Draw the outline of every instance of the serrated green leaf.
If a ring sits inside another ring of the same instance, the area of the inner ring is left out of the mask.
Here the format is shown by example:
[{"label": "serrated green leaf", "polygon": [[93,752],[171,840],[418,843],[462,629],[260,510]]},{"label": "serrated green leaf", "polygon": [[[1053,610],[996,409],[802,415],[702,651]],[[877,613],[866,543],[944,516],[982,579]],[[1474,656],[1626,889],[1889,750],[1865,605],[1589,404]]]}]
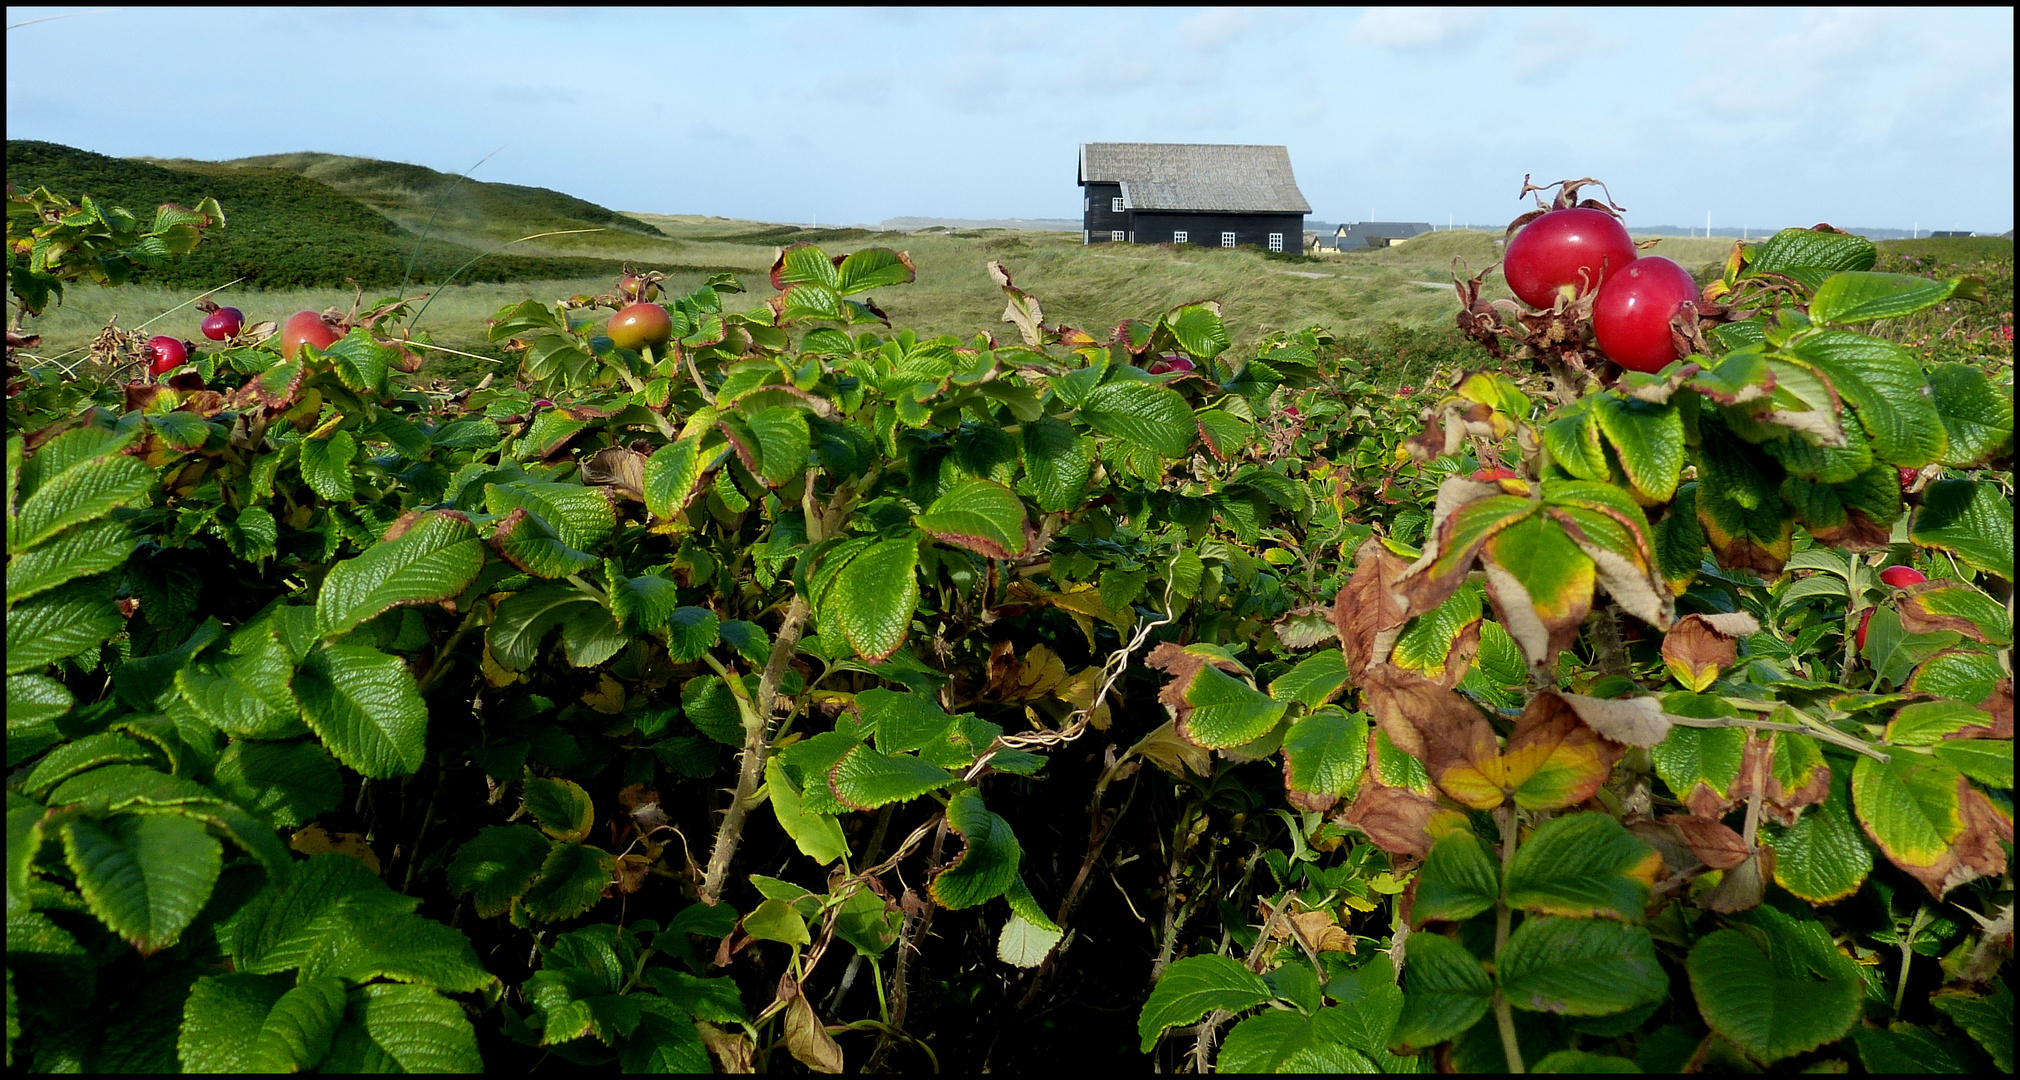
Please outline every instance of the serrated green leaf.
[{"label": "serrated green leaf", "polygon": [[554,579],[577,574],[596,564],[596,556],[569,546],[544,520],[522,509],[514,509],[499,520],[489,539],[498,553],[516,568],[535,577]]},{"label": "serrated green leaf", "polygon": [[628,1073],[709,1073],[714,1069],[700,1032],[687,1017],[662,1015],[657,1003],[647,997],[636,1001],[640,1012],[638,1026],[618,1048],[619,1065]]},{"label": "serrated green leaf", "polygon": [[488,645],[493,656],[502,667],[512,671],[524,671],[535,663],[541,643],[578,607],[598,607],[595,601],[570,585],[554,583],[537,585],[513,594],[500,604],[487,634]]},{"label": "serrated green leaf", "polygon": [[1915,512],[1909,534],[1915,544],[1949,551],[1974,569],[2011,580],[2014,571],[2013,512],[2011,502],[1992,484],[1950,478],[1933,483],[1924,491],[1922,504]]},{"label": "serrated green leaf", "polygon": [[1962,991],[1943,991],[1931,997],[1931,1004],[1964,1030],[1990,1054],[1996,1067],[2009,1074],[2013,1068],[2013,1027],[2014,1005],[2013,996],[2004,980],[1999,980],[1988,996]]},{"label": "serrated green leaf", "polygon": [[1510,937],[1497,967],[1502,994],[1517,1008],[1582,1016],[1608,1015],[1662,998],[1668,990],[1668,978],[1657,959],[1652,938],[1646,928],[1604,920],[1534,916],[1524,921]]},{"label": "serrated green leaf", "polygon": [[1055,417],[1042,417],[1024,425],[1022,435],[1023,478],[1019,487],[1032,497],[1043,511],[1057,512],[1075,509],[1085,499],[1094,459],[1091,443],[1065,422]]},{"label": "serrated green leaf", "polygon": [[1191,708],[1180,724],[1180,734],[1195,744],[1212,749],[1240,746],[1263,736],[1281,720],[1287,710],[1287,704],[1275,700],[1210,664],[1199,668],[1184,696]]},{"label": "serrated green leaf", "polygon": [[1942,741],[1932,748],[1936,757],[1965,775],[1992,788],[2011,790],[2014,784],[2014,746],[2012,740],[1967,739]]},{"label": "serrated green leaf", "polygon": [[146,956],[174,944],[209,899],[222,865],[222,848],[201,823],[177,814],[123,814],[102,822],[78,817],[59,826],[66,862],[75,876],[79,891],[94,915]]},{"label": "serrated green leaf", "polygon": [[32,550],[70,526],[104,517],[117,508],[147,501],[155,481],[154,473],[135,458],[119,455],[104,458],[84,460],[53,474],[45,473],[41,485],[21,501],[10,522],[10,554]]},{"label": "serrated green leaf", "polygon": [[1871,241],[1855,234],[1814,229],[1787,228],[1767,240],[1746,250],[1743,278],[1766,274],[1784,275],[1795,279],[1811,290],[1818,289],[1831,274],[1841,271],[1862,271],[1870,269],[1877,259],[1877,249]]},{"label": "serrated green leaf", "polygon": [[9,605],[55,588],[69,581],[87,577],[121,567],[139,542],[123,520],[97,520],[82,523],[59,532],[33,550],[15,549],[6,566],[6,601]]},{"label": "serrated green leaf", "polygon": [[355,498],[355,481],[352,467],[359,447],[350,432],[339,430],[326,438],[308,439],[300,444],[299,465],[303,479],[318,496],[331,503],[349,503]]},{"label": "serrated green leaf", "polygon": [[1644,1071],[1634,1061],[1621,1057],[1576,1050],[1561,1050],[1552,1052],[1530,1066],[1528,1071],[1535,1073],[1613,1073],[1634,1074]]},{"label": "serrated green leaf", "polygon": [[377,393],[383,389],[393,364],[400,357],[399,349],[378,344],[364,328],[359,327],[321,352],[331,363],[331,368],[346,388],[357,393]]},{"label": "serrated green leaf", "polygon": [[1906,274],[1848,271],[1832,275],[1817,288],[1809,309],[1809,316],[1816,324],[1843,326],[1903,316],[1939,304],[1955,296],[1983,299],[1984,285],[1975,278],[1960,277],[1942,281]]},{"label": "serrated green leaf", "polygon": [[1968,727],[1991,726],[1991,715],[1973,706],[1958,701],[1930,701],[1912,703],[1902,707],[1888,724],[1884,741],[1897,746],[1932,746],[1942,741],[1946,736]]},{"label": "serrated green leaf", "polygon": [[[1635,398],[1603,393],[1591,399],[1593,420],[1615,450],[1628,480],[1647,498],[1658,503],[1667,501],[1675,490],[1686,456],[1682,415],[1674,404],[1658,405]],[[1591,476],[1584,479],[1603,480],[1604,476]]]},{"label": "serrated green leaf", "polygon": [[1433,845],[1416,879],[1416,891],[1409,915],[1412,928],[1419,928],[1431,921],[1461,921],[1493,908],[1500,896],[1501,886],[1498,866],[1481,841],[1466,829],[1456,829],[1440,837]]},{"label": "serrated green leaf", "polygon": [[1080,416],[1095,430],[1121,439],[1165,458],[1183,457],[1198,434],[1190,407],[1182,396],[1169,388],[1140,381],[1118,381],[1094,387],[1079,404]]},{"label": "serrated green leaf", "polygon": [[283,993],[259,1023],[242,1071],[277,1073],[303,1072],[315,1067],[328,1053],[333,1035],[346,1012],[347,1001],[344,983],[335,977],[307,979]]},{"label": "serrated green leaf", "polygon": [[[1658,775],[1678,799],[1706,814],[1729,804],[1730,787],[1737,780],[1746,742],[1744,732],[1735,728],[1696,728],[1679,725],[1672,727],[1664,741],[1651,749],[1650,754]],[[1700,699],[1695,695],[1672,694],[1663,698],[1664,712],[1688,717],[1704,711],[1719,713],[1727,711],[1710,704],[1714,699]]]},{"label": "serrated green leaf", "polygon": [[282,738],[303,733],[301,709],[290,687],[296,668],[272,621],[262,620],[235,632],[225,653],[211,653],[174,670],[174,685],[192,710],[209,723],[230,734],[254,738]]},{"label": "serrated green leaf", "polygon": [[324,1072],[478,1072],[484,1069],[472,1024],[460,1004],[426,987],[377,984],[359,987],[350,992],[346,1017],[333,1038],[331,1050],[319,1069]]},{"label": "serrated green leaf", "polygon": [[1390,1037],[1392,1047],[1425,1048],[1452,1039],[1473,1026],[1488,1010],[1493,987],[1488,975],[1476,958],[1462,944],[1432,933],[1411,934],[1406,944],[1402,1012]]},{"label": "serrated green leaf", "polygon": [[485,485],[486,511],[499,516],[520,509],[537,518],[566,546],[577,551],[593,553],[603,546],[614,528],[615,512],[606,488],[570,483],[515,481],[510,483]]},{"label": "serrated green leaf", "polygon": [[2012,397],[1993,386],[1982,371],[1966,364],[1948,363],[1930,369],[1929,378],[1934,404],[1948,437],[1948,445],[1939,463],[1955,467],[1970,467],[1987,459],[2012,439],[2014,418]]},{"label": "serrated green leaf", "polygon": [[649,457],[643,468],[644,497],[648,509],[658,520],[669,520],[682,511],[700,488],[703,477],[727,451],[727,446],[718,446],[705,452],[701,446],[703,433],[698,432],[660,448]]},{"label": "serrated green leaf", "polygon": [[522,824],[487,826],[459,848],[447,871],[450,888],[458,895],[470,893],[479,918],[489,918],[504,914],[515,900],[531,887],[551,849],[551,842],[530,826]]},{"label": "serrated green leaf", "polygon": [[1236,960],[1215,954],[1180,958],[1167,966],[1139,1013],[1138,1026],[1141,1053],[1150,1053],[1165,1029],[1190,1024],[1216,1009],[1237,1012],[1269,1000],[1272,992],[1264,980]]},{"label": "serrated green leaf", "polygon": [[155,764],[159,759],[159,752],[149,745],[117,732],[103,732],[83,737],[55,748],[19,781],[19,790],[32,797],[43,798],[62,781],[102,765],[118,763]]},{"label": "serrated green leaf", "polygon": [[543,862],[539,877],[522,900],[528,915],[544,921],[556,921],[576,917],[596,904],[612,881],[616,865],[614,856],[602,849],[580,845],[556,845]]},{"label": "serrated green leaf", "polygon": [[1506,887],[1510,905],[1547,914],[1586,917],[1596,916],[1640,922],[1652,887],[1662,871],[1661,855],[1631,834],[1613,816],[1590,812],[1570,814],[1547,821],[1521,846],[1509,868]]},{"label": "serrated green leaf", "polygon": [[849,846],[837,820],[831,815],[816,813],[805,809],[800,790],[785,773],[783,766],[775,758],[766,762],[765,776],[769,802],[780,825],[802,853],[824,865],[849,855]]},{"label": "serrated green leaf", "polygon": [[774,941],[796,947],[808,945],[812,940],[804,917],[787,901],[776,898],[766,898],[742,922],[743,929],[751,937],[760,940]]},{"label": "serrated green leaf", "polygon": [[312,742],[269,742],[238,740],[229,745],[215,767],[214,781],[219,790],[274,829],[295,829],[337,806],[343,794],[343,781],[336,762],[325,748]]},{"label": "serrated green leaf", "polygon": [[847,561],[836,577],[832,595],[826,600],[849,643],[859,656],[879,660],[889,657],[903,643],[919,603],[920,592],[916,572],[919,546],[913,537],[878,540]]},{"label": "serrated green leaf", "polygon": [[375,545],[356,558],[338,563],[325,578],[317,596],[317,635],[327,638],[339,635],[396,606],[433,603],[454,598],[473,582],[484,565],[484,549],[470,523],[459,515],[441,512],[426,514],[396,540]]},{"label": "serrated green leaf", "polygon": [[1827,931],[1817,922],[1798,922],[1768,906],[1751,913],[1759,938],[1735,929],[1716,930],[1697,941],[1684,964],[1699,1008],[1709,1026],[1755,1059],[1769,1064],[1839,1038],[1858,1018],[1863,985],[1853,961],[1838,954]]},{"label": "serrated green leaf", "polygon": [[914,518],[914,523],[937,540],[969,549],[990,558],[1006,559],[1021,555],[1028,549],[1027,528],[1023,501],[1007,486],[988,479],[971,478],[957,483]]},{"label": "serrated green leaf", "polygon": [[1345,715],[1330,709],[1306,717],[1292,724],[1283,739],[1285,788],[1300,795],[1291,796],[1292,800],[1315,804],[1350,795],[1356,790],[1367,765],[1368,721],[1360,714]]},{"label": "serrated green leaf", "polygon": [[1842,399],[1856,410],[1858,420],[1871,439],[1874,455],[1887,464],[1921,467],[1938,459],[1945,451],[1946,432],[1928,392],[1928,383],[1920,366],[1907,351],[1891,343],[1845,331],[1822,331],[1801,339],[1792,346],[1792,355],[1824,376]]},{"label": "serrated green leaf", "polygon": [[111,581],[103,575],[61,585],[9,609],[6,614],[5,672],[11,676],[75,656],[93,648],[120,631],[125,623],[112,601]]},{"label": "serrated green leaf", "polygon": [[950,909],[972,907],[1002,894],[1016,878],[1022,850],[1008,822],[985,807],[979,793],[971,787],[955,794],[946,808],[949,827],[963,836],[964,848],[952,864],[934,876],[929,890],[934,901]]},{"label": "serrated green leaf", "polygon": [[264,1071],[265,1060],[256,1060],[254,1048],[265,1020],[290,987],[287,979],[273,976],[248,974],[225,974],[202,977],[195,982],[183,1010],[184,1018],[177,1044],[183,1070],[192,1073],[224,1073]]},{"label": "serrated green leaf", "polygon": [[950,784],[954,778],[943,768],[910,755],[881,753],[866,746],[857,746],[839,761],[829,773],[835,796],[852,809],[873,809],[889,803],[908,800]]},{"label": "serrated green leaf", "polygon": [[1220,313],[1220,305],[1215,301],[1178,306],[1161,316],[1154,332],[1161,331],[1168,334],[1181,350],[1196,358],[1211,359],[1229,347],[1230,339]]},{"label": "serrated green leaf", "polygon": [[1303,703],[1307,708],[1316,708],[1328,701],[1344,687],[1348,676],[1344,654],[1336,648],[1322,650],[1299,662],[1297,666],[1277,677],[1270,685],[1270,696],[1279,701]]},{"label": "serrated green leaf", "polygon": [[411,774],[423,763],[428,713],[412,674],[402,660],[365,646],[327,643],[310,654],[296,674],[292,687],[306,721],[337,759],[367,777],[381,779]]},{"label": "serrated green leaf", "polygon": [[1852,817],[1848,779],[1843,769],[1833,769],[1830,793],[1824,802],[1785,829],[1769,825],[1765,841],[1775,850],[1774,874],[1776,882],[1793,894],[1813,904],[1830,903],[1852,894],[1863,883],[1872,867],[1872,854]]},{"label": "serrated green leaf", "polygon": [[1307,1016],[1295,1011],[1272,1010],[1244,1019],[1229,1031],[1215,1061],[1215,1073],[1367,1073],[1379,1071],[1366,1055],[1345,1042],[1351,1028],[1346,1009],[1322,1008]]},{"label": "serrated green leaf", "polygon": [[781,486],[801,477],[807,468],[812,445],[804,409],[777,405],[748,414],[746,419],[759,451],[757,465],[754,471],[772,486]]},{"label": "serrated green leaf", "polygon": [[566,779],[531,777],[524,782],[525,808],[544,833],[562,843],[571,844],[586,840],[593,826],[594,810],[590,796],[578,785]]}]

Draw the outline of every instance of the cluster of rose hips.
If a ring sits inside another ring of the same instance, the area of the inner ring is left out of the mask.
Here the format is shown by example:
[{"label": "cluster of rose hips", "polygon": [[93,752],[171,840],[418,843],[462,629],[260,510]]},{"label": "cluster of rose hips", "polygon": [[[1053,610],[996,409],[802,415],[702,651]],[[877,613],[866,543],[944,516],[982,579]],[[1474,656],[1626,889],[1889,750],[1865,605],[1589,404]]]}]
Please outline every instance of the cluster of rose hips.
[{"label": "cluster of rose hips", "polygon": [[1652,374],[1678,358],[1670,323],[1685,302],[1699,300],[1699,289],[1688,271],[1674,261],[1657,256],[1641,256],[1619,219],[1602,210],[1579,206],[1551,210],[1527,222],[1508,244],[1503,271],[1510,288],[1524,302],[1538,309],[1550,309],[1567,288],[1576,299],[1598,288],[1592,309],[1592,328],[1602,352],[1624,368]]},{"label": "cluster of rose hips", "polygon": [[[304,343],[312,344],[319,349],[327,349],[344,335],[345,327],[318,312],[305,310],[291,315],[281,329],[281,353],[285,359],[293,360]],[[189,362],[196,344],[164,335],[157,335],[148,340],[150,375],[161,376]],[[199,326],[201,334],[212,341],[229,342],[238,338],[246,326],[246,316],[239,308],[224,306],[210,311]]]}]

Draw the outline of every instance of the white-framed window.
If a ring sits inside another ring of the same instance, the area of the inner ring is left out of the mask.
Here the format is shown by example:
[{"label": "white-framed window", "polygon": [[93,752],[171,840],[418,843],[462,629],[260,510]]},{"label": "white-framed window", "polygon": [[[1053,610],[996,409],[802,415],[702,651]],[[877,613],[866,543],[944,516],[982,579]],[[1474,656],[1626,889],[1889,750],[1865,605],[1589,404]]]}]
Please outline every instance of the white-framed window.
[{"label": "white-framed window", "polygon": [[1123,212],[1124,209],[1123,200],[1120,196],[1111,197],[1111,212],[1118,213]]},{"label": "white-framed window", "polygon": [[1284,234],[1280,233],[1271,233],[1268,237],[1268,251],[1281,253],[1284,249]]},{"label": "white-framed window", "polygon": [[1175,230],[1173,236],[1173,244],[1183,244],[1188,243],[1189,237],[1188,231],[1184,230]]},{"label": "white-framed window", "polygon": [[1124,242],[1127,234],[1124,230],[1113,230],[1111,233],[1111,242]]},{"label": "white-framed window", "polygon": [[1221,247],[1230,249],[1236,247],[1236,233],[1232,232],[1221,232]]}]

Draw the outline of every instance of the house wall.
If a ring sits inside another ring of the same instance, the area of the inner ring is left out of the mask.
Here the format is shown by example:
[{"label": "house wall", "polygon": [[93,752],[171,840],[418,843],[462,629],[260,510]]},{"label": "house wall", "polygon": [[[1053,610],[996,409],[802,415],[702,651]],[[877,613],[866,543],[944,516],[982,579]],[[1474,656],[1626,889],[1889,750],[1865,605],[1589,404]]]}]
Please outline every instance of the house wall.
[{"label": "house wall", "polygon": [[1267,247],[1269,233],[1280,233],[1283,237],[1283,251],[1294,254],[1302,252],[1304,245],[1303,214],[1285,214],[1183,213],[1156,211],[1137,211],[1132,226],[1137,243],[1152,244],[1171,243],[1177,230],[1187,231],[1189,244],[1210,247],[1220,247],[1222,232],[1235,232],[1237,246]]},{"label": "house wall", "polygon": [[1087,234],[1089,243],[1109,243],[1112,231],[1119,229],[1126,231],[1131,227],[1129,211],[1111,212],[1112,199],[1121,196],[1120,183],[1085,183],[1083,187],[1083,194],[1086,201],[1083,216],[1083,227]]}]

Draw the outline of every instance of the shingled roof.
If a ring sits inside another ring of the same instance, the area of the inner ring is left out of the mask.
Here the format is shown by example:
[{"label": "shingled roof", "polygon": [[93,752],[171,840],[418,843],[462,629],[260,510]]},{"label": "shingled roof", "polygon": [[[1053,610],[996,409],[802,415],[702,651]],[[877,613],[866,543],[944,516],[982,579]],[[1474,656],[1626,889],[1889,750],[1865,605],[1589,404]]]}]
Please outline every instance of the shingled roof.
[{"label": "shingled roof", "polygon": [[1128,143],[1084,143],[1080,149],[1080,182],[1120,182],[1126,208],[1138,210],[1229,212],[1267,212],[1309,214],[1312,209],[1297,187],[1286,146]]}]

